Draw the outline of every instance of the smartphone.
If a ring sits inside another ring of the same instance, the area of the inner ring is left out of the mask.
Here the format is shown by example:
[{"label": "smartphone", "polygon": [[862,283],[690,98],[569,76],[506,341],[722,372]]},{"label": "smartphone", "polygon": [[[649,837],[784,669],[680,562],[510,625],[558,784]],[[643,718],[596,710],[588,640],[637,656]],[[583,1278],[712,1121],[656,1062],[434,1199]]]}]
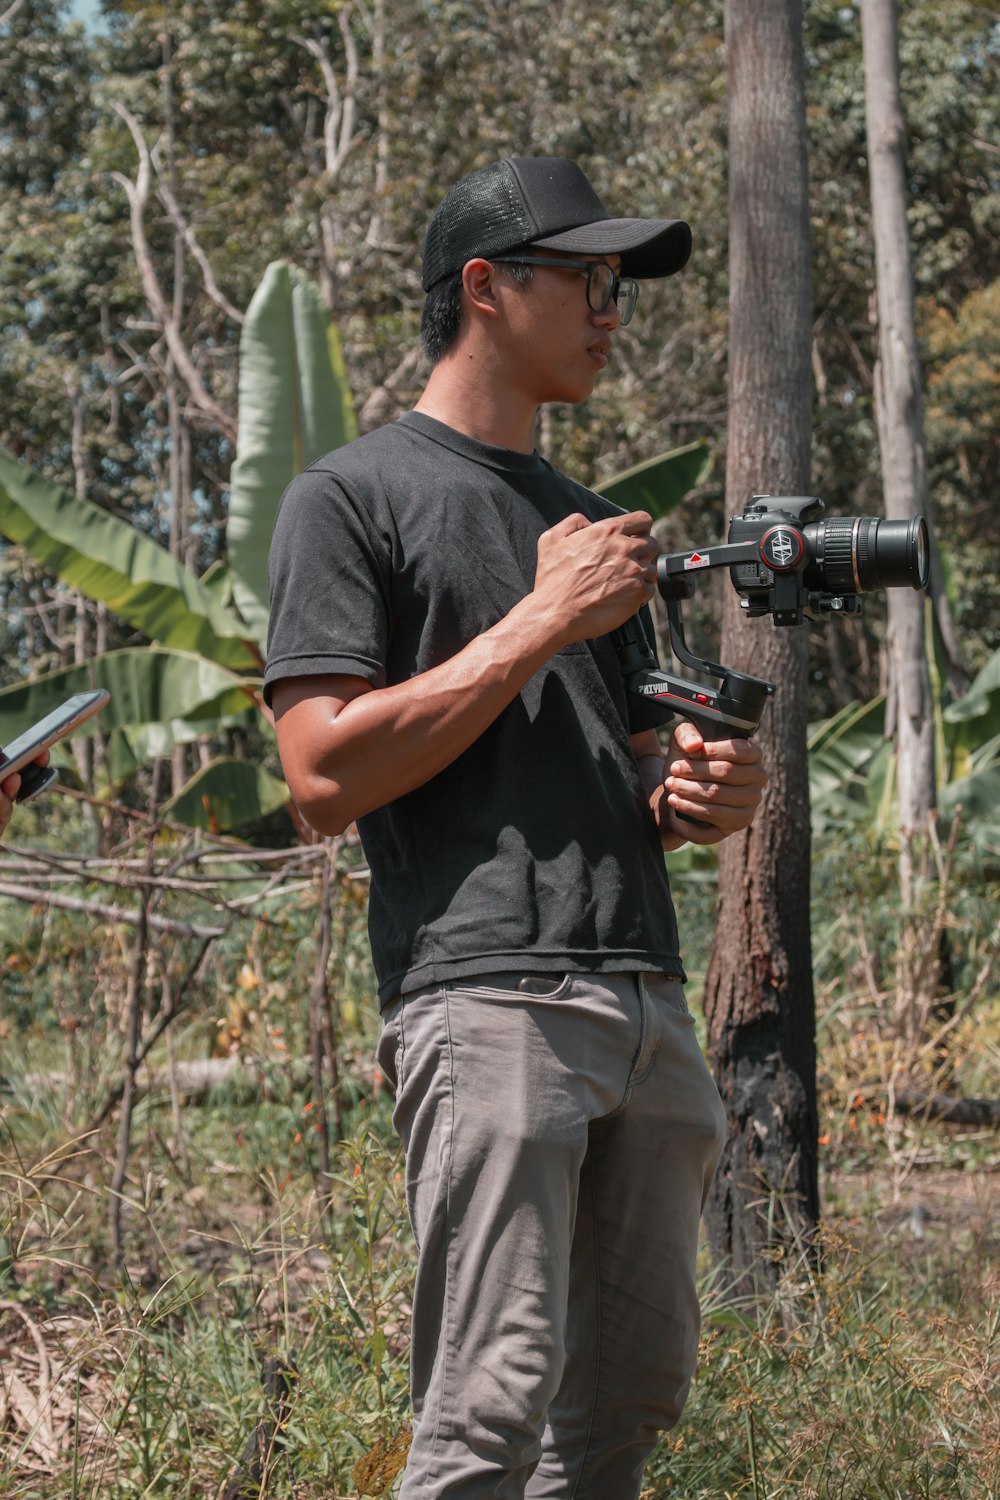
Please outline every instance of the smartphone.
[{"label": "smartphone", "polygon": [[33,765],[37,757],[62,738],[72,733],[82,724],[105,707],[110,700],[110,695],[105,689],[76,693],[45,717],[33,725],[0,751],[0,783],[15,772],[21,772],[21,787],[14,801],[21,803],[31,801],[54,783],[58,774],[53,768]]}]

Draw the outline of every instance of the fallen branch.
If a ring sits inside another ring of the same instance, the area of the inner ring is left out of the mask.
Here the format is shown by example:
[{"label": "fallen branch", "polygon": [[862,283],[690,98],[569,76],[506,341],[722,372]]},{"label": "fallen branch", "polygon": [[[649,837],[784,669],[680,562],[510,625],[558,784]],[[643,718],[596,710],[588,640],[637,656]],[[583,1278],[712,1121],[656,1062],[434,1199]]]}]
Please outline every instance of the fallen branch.
[{"label": "fallen branch", "polygon": [[979,1098],[975,1097],[964,1098],[941,1094],[927,1094],[917,1090],[905,1090],[894,1094],[894,1108],[898,1114],[921,1117],[929,1121],[937,1121],[972,1126],[1000,1126],[1000,1099]]},{"label": "fallen branch", "polygon": [[[0,881],[0,897],[21,900],[33,904],[47,905],[96,917],[108,923],[136,926],[142,921],[141,910],[131,911],[115,906],[61,895],[53,891],[30,886],[17,886]],[[205,940],[224,936],[228,929],[223,927],[209,927],[177,921],[151,913],[148,918],[149,927],[179,936]]]},{"label": "fallen branch", "polygon": [[[177,1096],[184,1105],[195,1106],[206,1102],[215,1090],[225,1085],[228,1099],[234,1104],[248,1105],[262,1100],[278,1067],[282,1078],[296,1091],[306,1091],[312,1084],[311,1058],[282,1058],[265,1064],[259,1058],[232,1056],[174,1061],[173,1076]],[[48,1072],[28,1073],[16,1081],[0,1079],[0,1093],[10,1093],[15,1086],[40,1098],[69,1085],[69,1075],[60,1069]],[[146,1098],[161,1093],[169,1098],[171,1079],[169,1064],[166,1068],[140,1070],[135,1081],[135,1099]],[[101,1106],[80,1134],[80,1139],[93,1134],[108,1117],[121,1099],[125,1083],[120,1079],[110,1089]],[[355,1083],[372,1092],[376,1088],[374,1064],[365,1057],[350,1058],[350,1076]],[[151,1040],[140,1046],[140,1059],[151,1044]],[[167,1019],[167,1024],[180,1013],[174,1010]],[[156,1040],[165,1027],[159,1026],[156,1031]]]}]

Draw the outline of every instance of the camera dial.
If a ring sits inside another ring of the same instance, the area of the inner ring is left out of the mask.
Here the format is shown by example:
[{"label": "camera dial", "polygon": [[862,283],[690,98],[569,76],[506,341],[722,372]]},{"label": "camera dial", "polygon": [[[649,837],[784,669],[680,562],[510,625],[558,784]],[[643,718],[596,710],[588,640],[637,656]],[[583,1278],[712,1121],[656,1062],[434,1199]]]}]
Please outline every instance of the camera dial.
[{"label": "camera dial", "polygon": [[806,547],[804,535],[798,529],[785,525],[777,525],[768,530],[760,540],[759,549],[761,559],[765,566],[777,572],[790,572],[799,567],[805,557]]}]

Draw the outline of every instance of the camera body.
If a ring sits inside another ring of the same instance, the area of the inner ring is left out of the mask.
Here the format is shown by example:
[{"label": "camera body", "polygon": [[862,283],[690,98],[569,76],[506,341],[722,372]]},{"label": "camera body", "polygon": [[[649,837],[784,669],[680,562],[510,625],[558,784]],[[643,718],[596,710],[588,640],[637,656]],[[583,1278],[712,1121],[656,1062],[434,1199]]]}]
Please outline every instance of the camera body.
[{"label": "camera body", "polygon": [[831,614],[860,614],[862,593],[898,586],[927,587],[929,555],[927,524],[921,516],[898,521],[856,516],[818,519],[824,503],[815,496],[755,496],[749,499],[741,516],[731,518],[728,544],[751,549],[753,556],[731,563],[731,579],[750,618],[770,614],[776,626],[800,625],[804,618],[819,619]]}]

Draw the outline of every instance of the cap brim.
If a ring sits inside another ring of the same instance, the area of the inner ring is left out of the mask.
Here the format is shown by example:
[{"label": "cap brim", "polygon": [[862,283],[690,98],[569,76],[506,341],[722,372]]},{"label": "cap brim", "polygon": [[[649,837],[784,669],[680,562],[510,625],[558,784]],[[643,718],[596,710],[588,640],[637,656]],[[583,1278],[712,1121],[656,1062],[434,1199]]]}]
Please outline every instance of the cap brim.
[{"label": "cap brim", "polygon": [[637,279],[651,279],[672,275],[683,268],[690,256],[692,241],[691,231],[687,222],[610,218],[531,241],[532,245],[548,249],[599,255],[619,254],[622,258],[622,273]]}]

